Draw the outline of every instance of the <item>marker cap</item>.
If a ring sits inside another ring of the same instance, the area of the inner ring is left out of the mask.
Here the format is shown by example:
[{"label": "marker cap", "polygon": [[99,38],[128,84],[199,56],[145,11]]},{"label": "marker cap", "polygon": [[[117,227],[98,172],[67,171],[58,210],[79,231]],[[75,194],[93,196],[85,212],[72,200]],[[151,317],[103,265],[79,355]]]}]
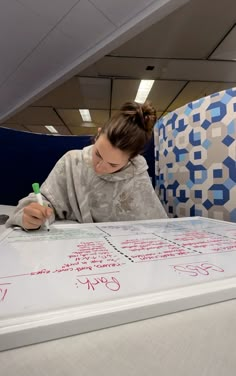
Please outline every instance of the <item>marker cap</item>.
[{"label": "marker cap", "polygon": [[41,193],[40,192],[39,183],[33,183],[32,185],[34,193],[37,194]]}]

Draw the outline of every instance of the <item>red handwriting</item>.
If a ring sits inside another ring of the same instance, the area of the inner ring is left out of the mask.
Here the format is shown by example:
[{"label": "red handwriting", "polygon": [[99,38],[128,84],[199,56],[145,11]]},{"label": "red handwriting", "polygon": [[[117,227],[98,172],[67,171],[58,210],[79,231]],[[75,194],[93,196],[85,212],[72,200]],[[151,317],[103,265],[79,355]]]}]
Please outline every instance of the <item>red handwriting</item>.
[{"label": "red handwriting", "polygon": [[175,241],[186,241],[191,240],[196,241],[196,239],[202,239],[207,238],[208,240],[210,236],[209,233],[207,233],[203,231],[187,231],[182,235],[183,234],[179,235],[179,234],[175,237]]},{"label": "red handwriting", "polygon": [[65,262],[61,265],[52,270],[46,268],[39,270],[33,271],[29,274],[32,276],[39,276],[51,273],[52,274],[64,274],[68,272],[74,272],[80,273],[86,270],[91,271],[100,269],[112,269],[116,267],[119,267],[125,264],[124,262],[120,262],[120,257],[116,254],[114,255],[111,250],[108,249],[104,241],[99,240],[97,241],[81,241],[77,246],[76,250],[71,253],[67,256],[69,258],[69,262]]},{"label": "red handwriting", "polygon": [[71,268],[60,268],[56,269],[53,271],[51,272],[54,273],[61,273],[73,271],[74,270],[71,266]]},{"label": "red handwriting", "polygon": [[175,265],[173,266],[174,270],[179,272],[188,274],[190,276],[197,277],[195,276],[203,275],[207,276],[211,273],[209,272],[225,272],[223,271],[225,270],[220,267],[213,264],[211,264],[207,262],[202,262],[198,263],[194,263],[184,264]]},{"label": "red handwriting", "polygon": [[31,275],[37,275],[46,274],[50,273],[50,270],[44,269],[42,269],[38,271],[34,271],[29,274]]},{"label": "red handwriting", "polygon": [[108,289],[112,291],[118,291],[120,288],[120,284],[118,280],[113,276],[109,278],[103,277],[95,277],[91,278],[87,277],[81,277],[77,278],[77,282],[76,285],[78,288],[78,284],[84,285],[87,286],[87,289],[90,290],[94,291],[97,286],[99,285],[103,285]]},{"label": "red handwriting", "polygon": [[130,258],[136,262],[143,262],[159,260],[176,257],[189,255],[194,252],[176,244],[171,243],[167,241],[164,241],[152,238],[147,239],[129,239],[121,242],[121,249],[127,253],[130,257]]},{"label": "red handwriting", "polygon": [[147,251],[153,249],[158,250],[156,249],[160,249],[168,245],[168,242],[160,240],[154,239],[129,239],[127,240],[126,240],[121,243],[122,249],[134,252],[135,251],[143,251],[143,250]]},{"label": "red handwriting", "polygon": [[[10,285],[10,283],[3,283],[5,284],[0,284],[0,302],[3,302],[7,294],[8,290],[5,286],[6,285]],[[3,286],[5,287],[2,287]]]},{"label": "red handwriting", "polygon": [[68,270],[68,267],[75,266],[73,270],[80,272],[86,270],[91,270],[100,269],[104,268],[105,269],[109,268],[110,269],[122,266],[125,262],[120,262],[120,257],[116,254],[114,255],[111,250],[108,249],[104,241],[99,240],[97,241],[81,241],[77,246],[77,250],[68,255],[70,262],[63,264],[61,269]]}]

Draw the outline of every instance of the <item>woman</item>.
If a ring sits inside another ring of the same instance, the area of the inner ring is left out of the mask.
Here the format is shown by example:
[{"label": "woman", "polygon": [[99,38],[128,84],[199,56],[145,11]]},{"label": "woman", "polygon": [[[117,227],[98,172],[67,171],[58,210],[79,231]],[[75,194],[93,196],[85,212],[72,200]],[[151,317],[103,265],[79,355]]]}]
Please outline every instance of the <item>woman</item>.
[{"label": "woman", "polygon": [[82,223],[166,218],[167,216],[152,186],[147,171],[148,167],[144,158],[139,154],[151,137],[156,118],[156,111],[149,102],[142,105],[133,102],[123,104],[119,112],[112,117],[99,131],[94,144],[81,150],[73,150],[66,153],[57,163],[41,187],[41,192],[45,206],[38,204],[33,193],[20,201],[14,213],[7,222],[6,226],[18,225],[25,229],[36,229],[43,225],[48,218],[51,224],[55,219],[62,219],[75,220]]}]

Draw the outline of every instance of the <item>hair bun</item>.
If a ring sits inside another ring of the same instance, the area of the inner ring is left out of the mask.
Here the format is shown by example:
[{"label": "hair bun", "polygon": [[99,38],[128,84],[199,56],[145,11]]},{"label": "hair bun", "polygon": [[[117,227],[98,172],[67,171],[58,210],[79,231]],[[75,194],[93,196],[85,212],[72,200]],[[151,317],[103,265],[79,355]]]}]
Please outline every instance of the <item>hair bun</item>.
[{"label": "hair bun", "polygon": [[136,102],[128,102],[123,105],[121,109],[121,111],[125,116],[130,117],[131,120],[135,122],[138,126],[146,132],[151,133],[152,131],[157,118],[156,115],[156,111],[155,109],[150,102],[147,101],[146,103],[140,104]]},{"label": "hair bun", "polygon": [[144,104],[140,104],[140,116],[142,119],[143,127],[146,132],[152,132],[154,126],[157,118],[155,109],[150,102],[145,102]]}]

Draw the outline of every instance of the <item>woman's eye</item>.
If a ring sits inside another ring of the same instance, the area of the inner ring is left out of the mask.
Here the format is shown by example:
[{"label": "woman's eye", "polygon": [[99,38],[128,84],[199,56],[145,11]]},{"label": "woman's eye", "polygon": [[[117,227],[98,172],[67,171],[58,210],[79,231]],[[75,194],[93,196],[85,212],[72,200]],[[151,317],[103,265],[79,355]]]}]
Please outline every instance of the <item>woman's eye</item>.
[{"label": "woman's eye", "polygon": [[101,155],[97,152],[95,153],[97,157],[101,159]]}]

